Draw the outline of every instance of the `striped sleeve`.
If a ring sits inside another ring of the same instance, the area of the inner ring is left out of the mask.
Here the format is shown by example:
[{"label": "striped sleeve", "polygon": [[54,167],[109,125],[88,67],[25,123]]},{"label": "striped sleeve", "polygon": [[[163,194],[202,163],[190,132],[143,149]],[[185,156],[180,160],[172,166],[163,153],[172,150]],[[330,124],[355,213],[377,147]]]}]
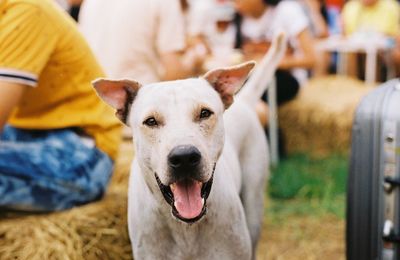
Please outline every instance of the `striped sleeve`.
[{"label": "striped sleeve", "polygon": [[39,75],[46,65],[55,47],[56,41],[56,35],[52,25],[48,19],[46,14],[36,6],[29,4],[18,4],[11,7],[4,13],[0,20],[0,80],[5,81],[18,83],[30,86],[36,86],[38,81]]},{"label": "striped sleeve", "polygon": [[38,79],[37,75],[25,71],[12,69],[4,68],[0,68],[0,80],[1,80],[18,83],[25,85],[32,86],[32,87],[36,86]]}]

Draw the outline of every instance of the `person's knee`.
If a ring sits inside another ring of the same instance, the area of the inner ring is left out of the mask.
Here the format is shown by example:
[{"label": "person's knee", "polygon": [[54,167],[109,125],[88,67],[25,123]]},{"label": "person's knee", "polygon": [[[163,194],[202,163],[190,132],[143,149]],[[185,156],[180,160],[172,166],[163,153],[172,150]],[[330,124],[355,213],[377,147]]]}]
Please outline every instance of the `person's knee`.
[{"label": "person's knee", "polygon": [[295,98],[299,91],[300,86],[298,81],[297,80],[289,71],[279,70],[276,72],[277,92],[277,101],[278,105],[280,105]]}]

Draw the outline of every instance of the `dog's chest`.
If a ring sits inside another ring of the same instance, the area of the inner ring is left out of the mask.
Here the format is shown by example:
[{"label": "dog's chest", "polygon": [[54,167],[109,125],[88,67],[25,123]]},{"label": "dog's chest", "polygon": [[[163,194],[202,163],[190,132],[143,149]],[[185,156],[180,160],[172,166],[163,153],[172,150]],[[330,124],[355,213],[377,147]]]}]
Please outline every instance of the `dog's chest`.
[{"label": "dog's chest", "polygon": [[168,259],[220,259],[248,259],[250,251],[250,246],[247,235],[244,228],[239,224],[235,225],[227,224],[215,223],[206,217],[199,223],[191,225],[184,224],[184,225],[177,224],[173,228],[174,232],[170,234],[171,239],[168,244],[168,250],[169,254]]},{"label": "dog's chest", "polygon": [[172,250],[176,256],[173,259],[204,259],[205,255],[204,255],[207,250],[205,243],[204,237],[199,235],[195,233],[182,233],[184,234],[175,235],[174,238],[175,243],[171,246],[175,248]]}]

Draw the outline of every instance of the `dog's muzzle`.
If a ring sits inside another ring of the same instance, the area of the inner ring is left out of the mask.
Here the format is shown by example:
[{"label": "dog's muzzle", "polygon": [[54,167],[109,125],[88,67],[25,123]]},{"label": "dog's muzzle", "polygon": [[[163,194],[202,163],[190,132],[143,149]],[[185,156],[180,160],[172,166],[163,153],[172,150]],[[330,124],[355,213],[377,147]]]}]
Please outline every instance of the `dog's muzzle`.
[{"label": "dog's muzzle", "polygon": [[156,172],[155,175],[159,188],[165,199],[172,209],[172,214],[177,218],[187,223],[193,223],[201,219],[207,212],[206,201],[211,190],[215,165],[210,179],[202,183],[199,169],[201,161],[201,154],[196,147],[188,145],[183,145],[173,148],[168,156],[168,164],[171,175],[171,185],[163,185]]}]

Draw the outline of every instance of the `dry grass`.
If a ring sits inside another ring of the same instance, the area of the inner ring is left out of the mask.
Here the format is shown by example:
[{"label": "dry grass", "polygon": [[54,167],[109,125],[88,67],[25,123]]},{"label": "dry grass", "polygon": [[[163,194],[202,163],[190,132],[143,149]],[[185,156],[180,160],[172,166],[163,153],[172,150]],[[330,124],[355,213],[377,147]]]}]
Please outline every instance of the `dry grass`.
[{"label": "dry grass", "polygon": [[[4,214],[0,221],[0,259],[42,260],[49,259],[131,259],[131,249],[127,232],[126,215],[126,201],[127,179],[130,161],[133,154],[130,143],[125,143],[122,147],[116,170],[109,191],[103,200],[101,201],[60,213],[37,215]],[[258,249],[258,259],[330,259],[335,260],[344,258],[343,231],[344,222],[335,217],[290,216],[277,223],[266,215],[262,236]]]},{"label": "dry grass", "polygon": [[126,227],[126,221],[125,198],[116,194],[109,194],[104,201],[68,211],[54,214],[35,216],[22,216],[15,218],[9,218],[0,222],[0,259],[130,259],[131,252]]},{"label": "dry grass", "polygon": [[126,205],[127,197],[127,183],[130,161],[133,154],[130,144],[125,143],[121,148],[121,152],[110,187],[106,196],[100,201],[67,211],[49,214],[31,215],[18,214],[13,212],[0,214],[0,250],[0,259],[42,260],[49,259],[131,259],[131,249],[127,229]]}]

